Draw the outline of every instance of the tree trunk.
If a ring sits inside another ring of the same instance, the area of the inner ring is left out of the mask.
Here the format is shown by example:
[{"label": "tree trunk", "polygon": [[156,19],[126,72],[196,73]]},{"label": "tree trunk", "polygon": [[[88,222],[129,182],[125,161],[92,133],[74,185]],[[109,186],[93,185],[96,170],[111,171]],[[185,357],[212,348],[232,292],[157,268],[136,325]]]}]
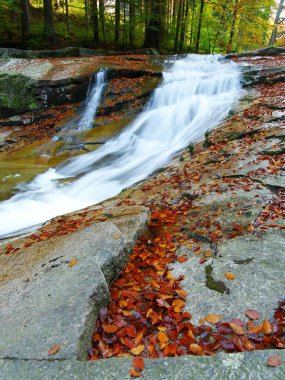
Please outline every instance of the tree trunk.
[{"label": "tree trunk", "polygon": [[55,33],[54,26],[53,11],[52,0],[44,0],[44,10],[45,28],[45,32],[46,38],[54,43],[55,41]]},{"label": "tree trunk", "polygon": [[121,3],[120,5],[120,0],[116,0],[115,7],[115,32],[114,41],[117,45],[119,43],[120,27],[120,9]]},{"label": "tree trunk", "polygon": [[100,41],[99,36],[99,22],[98,9],[97,0],[93,0],[93,11],[94,29],[94,35],[93,39],[96,44],[99,44]]},{"label": "tree trunk", "polygon": [[70,28],[69,13],[69,5],[68,0],[65,0],[65,9],[66,25],[68,34],[70,32]]},{"label": "tree trunk", "polygon": [[199,16],[198,24],[198,28],[196,42],[195,52],[197,53],[199,52],[200,40],[201,34],[201,30],[203,18],[203,14],[205,2],[205,0],[201,0]]},{"label": "tree trunk", "polygon": [[278,29],[278,25],[282,11],[284,6],[284,2],[285,0],[280,0],[279,6],[277,12],[274,23],[274,26],[269,43],[269,45],[273,45],[275,43]]},{"label": "tree trunk", "polygon": [[181,24],[182,13],[183,5],[184,0],[178,0],[178,10],[176,26],[175,42],[174,49],[177,54],[178,51],[178,45],[180,32]]},{"label": "tree trunk", "polygon": [[22,48],[26,48],[27,47],[26,45],[29,37],[30,29],[30,15],[29,4],[29,0],[20,0],[21,19],[21,23],[22,43]]},{"label": "tree trunk", "polygon": [[185,34],[186,30],[187,22],[189,11],[189,0],[184,0],[184,7],[182,20],[181,29],[180,44],[179,48],[180,52],[183,52],[184,43],[185,39]]},{"label": "tree trunk", "polygon": [[85,26],[87,32],[89,29],[89,0],[85,0]]},{"label": "tree trunk", "polygon": [[192,0],[192,11],[191,22],[190,39],[190,46],[192,45],[193,39],[194,24],[195,12],[196,0]]},{"label": "tree trunk", "polygon": [[135,7],[134,0],[129,0],[129,42],[131,47],[135,46],[134,45],[135,24]]},{"label": "tree trunk", "polygon": [[145,36],[144,47],[150,47],[159,48],[160,46],[160,39],[161,19],[161,15],[160,0],[146,0],[145,2],[147,6],[149,6],[150,13],[149,11],[146,22],[146,27]]},{"label": "tree trunk", "polygon": [[101,27],[102,34],[103,40],[104,45],[106,42],[105,25],[105,7],[104,0],[99,0],[99,15]]},{"label": "tree trunk", "polygon": [[233,18],[232,23],[230,35],[229,42],[227,49],[227,53],[229,53],[232,49],[233,41],[235,34],[235,29],[237,18],[238,10],[239,0],[235,0],[234,10],[233,14]]}]

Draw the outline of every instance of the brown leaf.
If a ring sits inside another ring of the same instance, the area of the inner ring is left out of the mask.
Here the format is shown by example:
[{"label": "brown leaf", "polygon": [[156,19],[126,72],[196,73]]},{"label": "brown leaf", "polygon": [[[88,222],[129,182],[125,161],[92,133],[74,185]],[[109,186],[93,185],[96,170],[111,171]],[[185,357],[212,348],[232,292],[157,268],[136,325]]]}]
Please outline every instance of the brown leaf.
[{"label": "brown leaf", "polygon": [[57,344],[53,346],[48,352],[48,356],[51,356],[56,354],[60,349],[61,348],[61,344]]},{"label": "brown leaf", "polygon": [[133,367],[139,370],[143,370],[144,368],[144,359],[140,357],[137,357],[133,359],[132,364]]},{"label": "brown leaf", "polygon": [[145,346],[144,345],[140,345],[131,349],[131,353],[134,355],[140,355],[144,350]]},{"label": "brown leaf", "polygon": [[282,363],[282,358],[278,355],[274,355],[276,356],[272,356],[268,357],[267,362],[268,365],[270,366],[277,367],[281,365]]},{"label": "brown leaf", "polygon": [[219,322],[223,319],[223,317],[216,314],[208,314],[205,318],[205,320],[209,323],[213,324],[217,324]]},{"label": "brown leaf", "polygon": [[248,309],[245,311],[245,315],[249,318],[253,320],[257,320],[260,319],[260,315],[256,310],[252,309]]}]

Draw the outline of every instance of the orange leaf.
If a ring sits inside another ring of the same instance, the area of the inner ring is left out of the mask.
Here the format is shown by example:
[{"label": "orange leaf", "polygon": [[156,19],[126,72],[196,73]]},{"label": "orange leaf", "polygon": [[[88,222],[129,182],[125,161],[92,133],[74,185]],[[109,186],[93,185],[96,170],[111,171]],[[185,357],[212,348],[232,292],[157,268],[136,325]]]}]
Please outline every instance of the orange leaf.
[{"label": "orange leaf", "polygon": [[131,367],[130,371],[129,372],[130,376],[133,377],[140,377],[141,375],[141,373],[136,371],[135,368]]},{"label": "orange leaf", "polygon": [[248,334],[255,334],[255,333],[257,334],[262,332],[263,328],[263,324],[261,324],[259,325],[254,327],[248,330]]},{"label": "orange leaf", "polygon": [[225,278],[227,279],[234,280],[236,278],[235,274],[227,272],[226,271]]},{"label": "orange leaf", "polygon": [[199,354],[198,355],[203,353],[203,349],[197,344],[195,343],[192,344],[191,343],[189,347],[191,352],[195,354]]},{"label": "orange leaf", "polygon": [[178,260],[180,263],[188,261],[188,258],[187,258],[183,256],[179,256],[178,259]]},{"label": "orange leaf", "polygon": [[205,318],[205,320],[209,323],[213,324],[217,324],[219,322],[223,319],[223,317],[215,314],[208,314]]},{"label": "orange leaf", "polygon": [[167,343],[169,340],[168,336],[163,332],[161,331],[159,331],[158,335],[158,339],[160,342]]},{"label": "orange leaf", "polygon": [[144,368],[144,359],[140,357],[135,357],[137,358],[134,358],[132,362],[132,366],[139,370],[143,370]]},{"label": "orange leaf", "polygon": [[268,320],[265,320],[263,323],[263,330],[264,334],[268,335],[269,334],[272,332],[272,327]]},{"label": "orange leaf", "polygon": [[75,266],[77,262],[75,258],[74,258],[69,262],[69,266],[70,268],[74,266],[74,264]]},{"label": "orange leaf", "polygon": [[131,353],[134,355],[140,355],[144,350],[145,346],[144,345],[140,345],[131,349]]},{"label": "orange leaf", "polygon": [[50,356],[54,355],[60,350],[61,346],[60,344],[57,344],[53,346],[48,352],[48,356]]},{"label": "orange leaf", "polygon": [[104,331],[108,333],[113,333],[117,331],[118,330],[118,326],[110,324],[103,324],[102,326]]},{"label": "orange leaf", "polygon": [[277,367],[281,365],[282,363],[282,358],[278,355],[274,356],[272,356],[268,357],[267,362],[268,365],[270,366]]}]

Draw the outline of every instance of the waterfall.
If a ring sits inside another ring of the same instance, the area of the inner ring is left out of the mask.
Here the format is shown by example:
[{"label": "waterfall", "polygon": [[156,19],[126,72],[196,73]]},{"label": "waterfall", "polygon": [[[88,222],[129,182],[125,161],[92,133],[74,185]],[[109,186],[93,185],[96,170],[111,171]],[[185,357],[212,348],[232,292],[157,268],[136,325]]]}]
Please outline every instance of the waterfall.
[{"label": "waterfall", "polygon": [[103,92],[106,86],[106,82],[107,70],[101,69],[96,75],[95,83],[91,90],[91,84],[89,84],[89,88],[87,93],[86,106],[85,110],[78,124],[77,129],[81,131],[88,129],[92,127],[93,121],[97,111],[97,109],[100,103]]},{"label": "waterfall", "polygon": [[[214,128],[225,118],[233,105],[241,97],[240,73],[236,63],[226,61],[216,55],[209,56],[189,55],[185,58],[173,61],[170,67],[163,72],[163,80],[161,86],[157,88],[145,109],[122,133],[110,140],[97,150],[74,158],[38,176],[31,182],[22,186],[22,191],[15,195],[10,199],[0,203],[0,236],[6,236],[43,222],[55,216],[80,209],[116,195],[123,189],[145,178],[158,168],[164,165],[189,144],[200,138],[206,131]],[[77,178],[72,184],[65,181],[70,177]],[[95,92],[90,96],[95,98]]]}]

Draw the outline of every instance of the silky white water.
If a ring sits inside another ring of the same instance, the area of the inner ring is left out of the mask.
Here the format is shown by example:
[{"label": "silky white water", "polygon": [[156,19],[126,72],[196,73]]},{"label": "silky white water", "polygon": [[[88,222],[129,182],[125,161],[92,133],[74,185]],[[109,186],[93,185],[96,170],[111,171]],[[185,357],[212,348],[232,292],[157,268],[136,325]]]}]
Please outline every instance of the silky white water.
[{"label": "silky white water", "polygon": [[[145,178],[158,168],[165,164],[191,142],[196,140],[203,135],[205,131],[213,128],[225,118],[233,105],[241,96],[240,75],[238,67],[232,62],[222,61],[220,56],[208,56],[190,55],[185,58],[173,62],[170,68],[165,70],[161,86],[156,89],[144,112],[120,134],[109,141],[98,150],[74,158],[69,161],[38,176],[30,183],[22,186],[22,191],[6,201],[0,202],[0,236],[9,235],[45,221],[55,216],[80,209],[116,195],[125,188]],[[74,182],[63,184],[61,180],[71,177],[78,177]]]}]

